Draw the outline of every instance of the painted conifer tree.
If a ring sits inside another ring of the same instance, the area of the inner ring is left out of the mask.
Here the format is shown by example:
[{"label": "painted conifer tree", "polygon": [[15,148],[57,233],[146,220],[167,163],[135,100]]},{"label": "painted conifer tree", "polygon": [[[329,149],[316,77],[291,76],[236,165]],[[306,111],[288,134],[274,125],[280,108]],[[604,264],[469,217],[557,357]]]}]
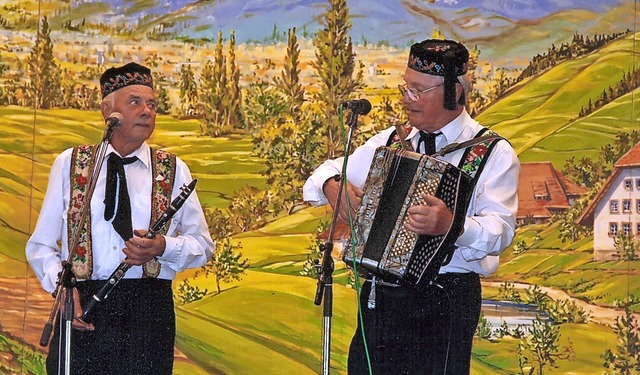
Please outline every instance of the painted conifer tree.
[{"label": "painted conifer tree", "polygon": [[240,86],[240,72],[235,60],[235,36],[232,31],[229,46],[229,59],[224,55],[222,31],[219,31],[213,61],[208,61],[202,71],[199,86],[199,104],[204,128],[208,134],[214,137],[233,132],[234,128],[240,128],[244,127],[245,122],[242,110],[242,96]]},{"label": "painted conifer tree", "polygon": [[60,70],[53,56],[53,45],[50,36],[50,31],[47,16],[42,19],[41,25],[36,35],[35,45],[27,59],[29,83],[27,85],[27,92],[32,104],[37,108],[46,109],[55,105],[56,93],[60,92]]},{"label": "painted conifer tree", "polygon": [[355,55],[351,38],[348,33],[352,27],[346,0],[329,0],[330,6],[324,16],[320,17],[322,28],[318,32],[314,41],[316,60],[312,64],[319,77],[320,83],[320,90],[315,96],[315,101],[320,104],[322,112],[325,116],[323,131],[324,140],[328,158],[339,156],[343,153],[339,120],[337,113],[340,103],[348,99],[353,92],[363,87],[363,69],[362,64],[356,69]]},{"label": "painted conifer tree", "polygon": [[267,181],[275,198],[271,210],[275,216],[283,211],[290,215],[296,207],[302,203],[302,186],[317,164],[317,157],[321,144],[321,138],[318,133],[322,126],[317,112],[302,108],[305,101],[305,90],[300,80],[300,71],[299,62],[300,50],[295,30],[291,28],[288,32],[288,44],[283,69],[279,77],[274,77],[275,85],[279,91],[276,95],[283,98],[282,114],[264,123],[254,140],[255,149],[261,157],[265,158]]},{"label": "painted conifer tree", "polygon": [[288,37],[287,54],[285,58],[284,66],[280,76],[275,79],[277,85],[286,95],[289,105],[289,112],[295,120],[299,120],[304,102],[305,91],[300,80],[300,75],[301,71],[299,67],[300,57],[300,50],[298,40],[296,34],[296,28],[288,30]]},{"label": "painted conifer tree", "polygon": [[227,114],[227,120],[228,124],[235,128],[243,128],[245,124],[244,115],[242,108],[242,94],[240,86],[240,71],[239,67],[236,63],[235,46],[235,35],[234,31],[231,31],[228,51],[229,55],[228,67],[229,69],[228,94],[229,105]]},{"label": "painted conifer tree", "polygon": [[199,97],[200,111],[202,115],[203,127],[208,134],[213,137],[218,137],[229,130],[225,128],[226,122],[226,115],[225,117],[227,80],[226,67],[227,67],[226,58],[223,52],[223,43],[222,32],[219,31],[213,61],[209,60],[205,65],[201,74],[199,86]]},{"label": "painted conifer tree", "polygon": [[181,65],[180,70],[180,74],[179,95],[181,104],[180,105],[180,114],[188,116],[197,114],[198,96],[198,89],[193,70],[190,64],[186,63]]}]

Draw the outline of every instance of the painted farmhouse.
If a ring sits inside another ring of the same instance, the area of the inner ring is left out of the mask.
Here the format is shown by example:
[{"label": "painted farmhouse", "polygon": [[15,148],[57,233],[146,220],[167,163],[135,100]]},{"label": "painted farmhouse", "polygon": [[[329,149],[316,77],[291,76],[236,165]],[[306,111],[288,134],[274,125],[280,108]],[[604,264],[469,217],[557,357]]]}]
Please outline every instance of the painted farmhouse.
[{"label": "painted farmhouse", "polygon": [[578,221],[579,225],[588,226],[593,225],[594,239],[594,260],[604,261],[609,260],[615,260],[619,258],[619,254],[614,245],[614,239],[619,234],[632,236],[637,239],[640,235],[640,142],[634,148],[620,158],[614,166],[614,170]]}]

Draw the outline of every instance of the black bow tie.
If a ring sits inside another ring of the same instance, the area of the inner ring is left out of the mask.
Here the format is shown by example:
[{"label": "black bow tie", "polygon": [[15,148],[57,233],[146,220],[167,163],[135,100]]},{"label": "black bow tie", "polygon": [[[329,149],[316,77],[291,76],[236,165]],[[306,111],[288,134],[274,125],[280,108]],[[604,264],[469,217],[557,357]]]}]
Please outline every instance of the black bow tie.
[{"label": "black bow tie", "polygon": [[[113,152],[109,156],[107,164],[107,176],[105,190],[105,198],[104,202],[105,206],[104,218],[108,221],[113,218],[112,224],[117,233],[126,241],[133,236],[130,199],[128,192],[124,165],[132,163],[139,159],[135,157],[121,158]],[[116,210],[116,190],[118,190],[117,211]]]},{"label": "black bow tie", "polygon": [[443,133],[440,132],[436,133],[431,133],[420,131],[420,139],[418,145],[418,149],[419,151],[420,143],[424,144],[424,154],[429,155],[433,155],[436,151],[436,138]]}]

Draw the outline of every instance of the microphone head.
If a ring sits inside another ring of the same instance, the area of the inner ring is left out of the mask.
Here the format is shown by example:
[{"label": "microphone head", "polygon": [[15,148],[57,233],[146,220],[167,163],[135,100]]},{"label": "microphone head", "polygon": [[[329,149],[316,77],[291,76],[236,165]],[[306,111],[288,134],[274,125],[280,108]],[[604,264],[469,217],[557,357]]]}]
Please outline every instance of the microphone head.
[{"label": "microphone head", "polygon": [[351,100],[341,103],[342,108],[350,109],[354,113],[358,115],[366,115],[371,111],[372,107],[371,103],[365,98],[357,100]]},{"label": "microphone head", "polygon": [[371,102],[366,99],[363,98],[359,100],[359,111],[358,111],[360,115],[366,115],[371,111],[372,107]]},{"label": "microphone head", "polygon": [[121,126],[124,122],[124,118],[122,114],[118,112],[112,112],[105,121],[106,125],[111,128],[115,128]]}]

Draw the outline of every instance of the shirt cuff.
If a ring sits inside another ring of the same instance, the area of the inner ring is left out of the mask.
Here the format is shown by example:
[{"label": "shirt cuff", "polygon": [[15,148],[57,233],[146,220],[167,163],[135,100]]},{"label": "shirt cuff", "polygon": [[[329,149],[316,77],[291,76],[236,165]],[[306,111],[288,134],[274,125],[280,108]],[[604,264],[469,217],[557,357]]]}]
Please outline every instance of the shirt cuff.
[{"label": "shirt cuff", "polygon": [[177,263],[179,259],[183,245],[185,239],[173,237],[164,236],[165,240],[165,250],[163,254],[158,258],[158,260],[169,263]]},{"label": "shirt cuff", "polygon": [[324,184],[328,179],[332,178],[336,175],[336,171],[331,171],[318,172],[311,176],[305,183],[303,190],[304,196],[304,200],[310,203],[315,206],[323,205],[328,203],[323,191],[322,188]]},{"label": "shirt cuff", "polygon": [[462,235],[460,235],[456,241],[456,245],[459,247],[467,247],[474,243],[478,239],[481,234],[482,229],[479,223],[470,217],[467,217],[466,216]]}]

